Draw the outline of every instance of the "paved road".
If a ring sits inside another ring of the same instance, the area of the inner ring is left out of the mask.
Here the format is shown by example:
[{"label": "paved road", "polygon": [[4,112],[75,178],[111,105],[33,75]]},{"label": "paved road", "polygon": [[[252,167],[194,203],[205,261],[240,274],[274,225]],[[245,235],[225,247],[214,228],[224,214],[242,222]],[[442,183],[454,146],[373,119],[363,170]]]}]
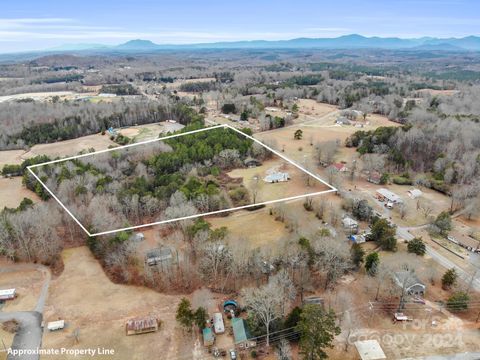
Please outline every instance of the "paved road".
[{"label": "paved road", "polygon": [[[15,335],[11,348],[12,350],[25,349],[36,349],[41,347],[43,329],[41,327],[42,317],[41,313],[34,311],[29,312],[23,311],[25,312],[12,312],[6,313],[0,312],[0,322],[15,320],[20,323],[20,330]],[[35,354],[29,355],[14,356],[13,354],[9,354],[6,360],[38,360],[39,356]]]},{"label": "paved road", "polygon": [[[435,261],[444,267],[448,269],[455,268],[460,278],[462,278],[465,282],[470,283],[472,280],[472,275],[456,265],[456,264],[439,253],[434,249],[426,244],[426,253]],[[409,231],[423,228],[429,225],[422,225],[422,226],[411,228],[401,227],[397,227],[397,236],[404,239],[408,241],[412,240],[414,237]],[[472,286],[475,290],[480,291],[480,270],[476,275],[476,276],[472,283]]]},{"label": "paved road", "polygon": [[418,358],[412,359],[415,360],[479,360],[480,358],[480,352],[467,352],[465,353],[461,353],[446,355],[437,355],[429,356]]},{"label": "paved road", "polygon": [[[43,331],[41,325],[43,317],[43,312],[48,293],[51,277],[50,270],[46,267],[41,265],[27,264],[16,264],[11,267],[8,266],[2,267],[2,272],[15,271],[22,268],[29,269],[33,268],[41,272],[44,277],[44,282],[36,305],[34,311],[4,312],[0,312],[0,322],[15,320],[20,323],[20,330],[15,334],[11,348],[12,350],[29,349],[36,349],[41,347]],[[7,360],[38,360],[39,356],[35,354],[30,355],[14,356],[11,354],[7,356]]]}]

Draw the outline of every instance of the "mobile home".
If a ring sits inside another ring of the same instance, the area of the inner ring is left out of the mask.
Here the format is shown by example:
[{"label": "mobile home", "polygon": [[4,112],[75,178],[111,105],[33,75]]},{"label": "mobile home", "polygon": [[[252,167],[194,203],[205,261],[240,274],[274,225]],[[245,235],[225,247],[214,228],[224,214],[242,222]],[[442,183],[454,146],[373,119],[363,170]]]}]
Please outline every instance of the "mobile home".
[{"label": "mobile home", "polygon": [[12,288],[14,289],[8,289],[0,290],[0,301],[9,300],[14,299],[16,295],[16,289]]},{"label": "mobile home", "polygon": [[217,334],[222,334],[225,332],[225,328],[222,314],[218,312],[213,314],[213,320],[214,332]]}]

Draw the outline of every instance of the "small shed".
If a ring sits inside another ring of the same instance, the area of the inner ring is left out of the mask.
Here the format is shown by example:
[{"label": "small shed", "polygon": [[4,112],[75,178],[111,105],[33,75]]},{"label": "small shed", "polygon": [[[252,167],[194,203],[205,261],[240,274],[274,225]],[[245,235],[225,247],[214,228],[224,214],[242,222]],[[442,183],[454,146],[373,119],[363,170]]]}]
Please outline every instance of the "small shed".
[{"label": "small shed", "polygon": [[261,166],[262,164],[260,161],[251,157],[249,157],[244,160],[244,165],[250,168],[255,168],[253,167]]},{"label": "small shed", "polygon": [[303,302],[304,306],[305,304],[316,305],[324,306],[324,299],[320,297],[316,296],[312,296],[304,298]]},{"label": "small shed", "polygon": [[341,172],[347,172],[348,170],[344,163],[334,163],[330,165],[330,169],[331,168],[336,171]]},{"label": "small shed", "polygon": [[285,182],[291,179],[288,173],[284,172],[276,172],[266,176],[264,179],[265,182],[272,183]]},{"label": "small shed", "polygon": [[160,264],[169,264],[173,262],[174,258],[173,259],[173,254],[171,249],[167,247],[163,247],[159,248],[153,249],[147,252],[145,256],[145,261],[147,265],[152,266]]},{"label": "small shed", "polygon": [[159,326],[159,322],[157,318],[153,317],[147,317],[143,318],[137,318],[128,320],[126,324],[126,335],[131,335],[142,334],[150,332],[154,332],[158,331]]},{"label": "small shed", "polygon": [[354,243],[359,244],[364,243],[366,242],[366,238],[365,236],[360,234],[361,235],[351,235],[347,238]]},{"label": "small shed", "polygon": [[232,318],[232,326],[234,338],[235,345],[241,348],[246,348],[253,347],[256,345],[255,341],[249,340],[253,337],[250,334],[248,327],[244,319],[240,318]]},{"label": "small shed", "polygon": [[345,117],[342,116],[338,118],[337,117],[336,124],[341,125],[351,125],[351,121]]},{"label": "small shed", "polygon": [[65,321],[63,320],[57,320],[59,321],[48,322],[47,325],[47,329],[50,331],[54,331],[64,329],[65,325]]},{"label": "small shed", "polygon": [[0,290],[0,301],[9,300],[14,299],[16,295],[16,289],[14,288],[12,289],[6,289]]},{"label": "small shed", "polygon": [[215,334],[222,334],[225,332],[225,328],[222,314],[217,312],[213,314],[213,323]]},{"label": "small shed", "polygon": [[211,328],[204,328],[202,331],[203,339],[204,347],[213,346],[215,341],[215,336]]},{"label": "small shed", "polygon": [[359,226],[357,221],[350,217],[346,215],[347,216],[344,216],[342,220],[342,224],[344,228],[354,232],[357,232]]},{"label": "small shed", "polygon": [[420,190],[415,188],[407,191],[409,197],[413,199],[415,199],[422,196],[423,194],[424,193]]},{"label": "small shed", "polygon": [[378,341],[376,340],[365,340],[361,341],[356,341],[354,344],[356,348],[361,360],[379,360],[386,359],[386,356]]},{"label": "small shed", "polygon": [[135,233],[130,236],[130,240],[135,241],[143,241],[145,238],[144,234],[140,232],[136,233]]}]

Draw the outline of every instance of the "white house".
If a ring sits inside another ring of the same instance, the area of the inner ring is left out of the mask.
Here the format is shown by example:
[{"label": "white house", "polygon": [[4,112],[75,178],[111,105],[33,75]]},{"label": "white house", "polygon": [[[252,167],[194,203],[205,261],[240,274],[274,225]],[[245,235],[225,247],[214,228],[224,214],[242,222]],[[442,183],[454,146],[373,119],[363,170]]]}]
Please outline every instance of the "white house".
[{"label": "white house", "polygon": [[424,296],[426,291],[426,287],[418,278],[415,274],[408,271],[399,271],[394,274],[394,279],[396,283],[399,287],[403,288],[408,295]]},{"label": "white house", "polygon": [[272,183],[284,182],[290,180],[289,174],[285,172],[276,172],[266,176],[264,179],[265,182]]}]

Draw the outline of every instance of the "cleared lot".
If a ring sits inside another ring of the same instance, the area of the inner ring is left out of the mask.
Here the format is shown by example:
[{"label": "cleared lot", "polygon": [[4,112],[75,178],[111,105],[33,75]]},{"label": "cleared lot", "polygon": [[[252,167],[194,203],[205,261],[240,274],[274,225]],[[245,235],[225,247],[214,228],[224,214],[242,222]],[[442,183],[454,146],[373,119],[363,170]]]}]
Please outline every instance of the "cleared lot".
[{"label": "cleared lot", "polygon": [[75,139],[68,140],[47,144],[41,144],[33,146],[30,151],[22,155],[23,159],[34,157],[38,155],[46,155],[52,158],[70,156],[76,155],[83,150],[87,150],[92,148],[97,151],[99,150],[106,149],[110,146],[119,146],[111,140],[108,135],[95,134],[82,137]]},{"label": "cleared lot", "polygon": [[7,150],[5,151],[0,151],[0,170],[2,169],[4,165],[11,164],[21,164],[23,160],[22,160],[21,156],[26,152],[22,150]]},{"label": "cleared lot", "polygon": [[[275,221],[274,217],[269,214],[269,208],[265,208],[260,210],[250,212],[248,211],[242,211],[231,214],[226,217],[208,218],[208,222],[211,223],[213,228],[219,228],[223,226],[228,227],[229,233],[236,237],[240,237],[246,240],[245,246],[252,248],[267,246],[274,247],[280,243],[281,238],[286,235],[285,225],[279,221]],[[232,242],[232,246],[239,245]]]},{"label": "cleared lot", "polygon": [[0,178],[0,209],[3,209],[5,207],[16,208],[25,197],[29,198],[35,202],[37,202],[41,199],[33,192],[25,188],[22,184],[22,177],[16,177],[14,178]]},{"label": "cleared lot", "polygon": [[[62,331],[44,334],[43,344],[45,348],[55,347],[78,348],[106,348],[115,350],[115,357],[104,357],[111,359],[135,359],[142,360],[148,358],[176,359],[192,357],[192,334],[183,334],[176,324],[175,315],[176,308],[182,296],[173,296],[160,294],[146,288],[114,284],[107,278],[102,269],[86,247],[65,250],[62,254],[65,265],[63,273],[51,282],[49,295],[44,315],[46,321],[56,320],[60,318],[66,320],[66,328]],[[161,329],[155,333],[126,337],[125,332],[125,323],[127,319],[147,315],[157,316],[162,322]],[[71,335],[77,327],[79,331],[79,343],[75,343]],[[73,356],[65,356],[65,359],[79,359]]]}]

